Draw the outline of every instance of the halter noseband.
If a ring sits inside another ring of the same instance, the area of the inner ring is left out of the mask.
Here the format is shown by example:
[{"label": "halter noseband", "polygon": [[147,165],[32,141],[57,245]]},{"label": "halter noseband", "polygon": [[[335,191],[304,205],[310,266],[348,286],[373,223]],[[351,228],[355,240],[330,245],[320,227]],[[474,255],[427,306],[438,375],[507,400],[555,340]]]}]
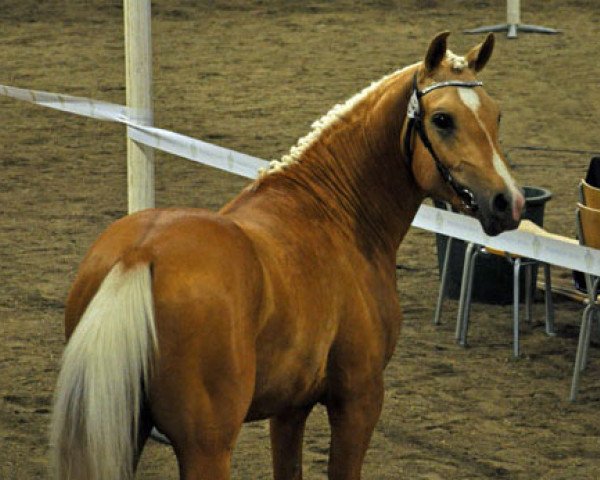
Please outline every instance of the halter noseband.
[{"label": "halter noseband", "polygon": [[413,131],[415,129],[424,145],[427,149],[434,160],[438,171],[447,184],[448,183],[462,201],[465,207],[472,212],[476,212],[478,208],[473,192],[460,184],[454,179],[448,167],[441,162],[436,154],[430,141],[426,133],[423,120],[421,98],[428,93],[439,88],[452,87],[460,87],[473,88],[484,85],[479,81],[473,81],[467,82],[463,81],[453,80],[435,83],[426,87],[422,91],[418,89],[416,72],[413,78],[413,87],[407,110],[408,123],[404,139],[404,148],[409,168],[412,166],[413,152],[411,143]]}]

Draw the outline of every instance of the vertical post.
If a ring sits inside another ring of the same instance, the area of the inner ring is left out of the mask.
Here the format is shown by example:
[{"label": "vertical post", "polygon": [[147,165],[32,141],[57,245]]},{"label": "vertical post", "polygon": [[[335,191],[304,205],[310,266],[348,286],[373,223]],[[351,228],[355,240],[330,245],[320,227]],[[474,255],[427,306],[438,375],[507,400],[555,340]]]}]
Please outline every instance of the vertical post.
[{"label": "vertical post", "polygon": [[473,29],[465,30],[465,33],[473,34],[473,33],[496,32],[507,31],[507,37],[512,39],[516,38],[519,31],[525,32],[547,34],[556,34],[561,32],[555,29],[536,25],[521,24],[520,9],[520,0],[507,0],[507,23],[480,27]]},{"label": "vertical post", "polygon": [[[136,122],[145,125],[152,125],[153,119],[152,96],[152,59],[151,36],[151,0],[124,0],[125,61],[126,85],[126,98],[127,106],[132,110]],[[154,207],[154,150],[127,137],[128,212],[132,213],[142,209]]]},{"label": "vertical post", "polygon": [[507,14],[508,38],[517,38],[517,31],[521,22],[520,17],[520,0],[507,0]]},{"label": "vertical post", "polygon": [[507,0],[507,24],[512,25],[518,25],[521,23],[520,14],[520,0]]}]

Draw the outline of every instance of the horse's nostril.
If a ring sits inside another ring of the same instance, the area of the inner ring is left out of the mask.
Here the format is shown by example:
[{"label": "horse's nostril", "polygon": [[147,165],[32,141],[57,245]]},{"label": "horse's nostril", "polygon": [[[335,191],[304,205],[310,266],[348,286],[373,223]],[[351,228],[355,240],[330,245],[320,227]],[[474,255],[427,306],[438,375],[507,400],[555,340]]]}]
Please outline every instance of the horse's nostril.
[{"label": "horse's nostril", "polygon": [[503,193],[497,193],[499,194],[495,195],[492,201],[492,207],[494,212],[501,213],[505,213],[508,208],[510,204],[506,197]]}]

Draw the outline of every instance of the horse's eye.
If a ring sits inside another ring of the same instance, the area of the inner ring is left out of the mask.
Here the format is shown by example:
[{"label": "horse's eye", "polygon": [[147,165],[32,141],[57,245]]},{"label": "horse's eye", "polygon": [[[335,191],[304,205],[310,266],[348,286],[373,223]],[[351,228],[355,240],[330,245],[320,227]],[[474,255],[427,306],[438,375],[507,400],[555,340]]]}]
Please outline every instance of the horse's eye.
[{"label": "horse's eye", "polygon": [[502,115],[500,114],[499,113],[497,121],[498,125],[500,125],[502,119]]},{"label": "horse's eye", "polygon": [[449,114],[443,113],[435,113],[432,117],[432,123],[438,128],[442,130],[448,131],[454,128],[454,123],[453,118]]}]

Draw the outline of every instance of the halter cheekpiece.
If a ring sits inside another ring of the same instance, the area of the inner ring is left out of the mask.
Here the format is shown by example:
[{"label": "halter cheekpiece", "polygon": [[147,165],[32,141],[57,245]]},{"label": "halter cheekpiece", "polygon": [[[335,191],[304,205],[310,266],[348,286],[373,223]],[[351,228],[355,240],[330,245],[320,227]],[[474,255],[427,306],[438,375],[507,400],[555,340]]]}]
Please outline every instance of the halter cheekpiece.
[{"label": "halter cheekpiece", "polygon": [[453,80],[435,83],[426,87],[422,90],[418,90],[417,79],[416,72],[413,78],[413,86],[407,109],[407,114],[408,122],[404,140],[404,149],[409,167],[411,167],[413,158],[413,153],[411,141],[414,129],[424,145],[427,149],[434,160],[438,171],[442,177],[452,188],[462,201],[465,207],[472,212],[477,211],[478,206],[472,191],[458,183],[453,177],[448,167],[443,164],[435,152],[426,132],[424,125],[424,118],[421,98],[428,93],[434,90],[447,87],[457,87],[474,88],[484,85],[479,81],[472,81],[468,82],[464,81]]}]

